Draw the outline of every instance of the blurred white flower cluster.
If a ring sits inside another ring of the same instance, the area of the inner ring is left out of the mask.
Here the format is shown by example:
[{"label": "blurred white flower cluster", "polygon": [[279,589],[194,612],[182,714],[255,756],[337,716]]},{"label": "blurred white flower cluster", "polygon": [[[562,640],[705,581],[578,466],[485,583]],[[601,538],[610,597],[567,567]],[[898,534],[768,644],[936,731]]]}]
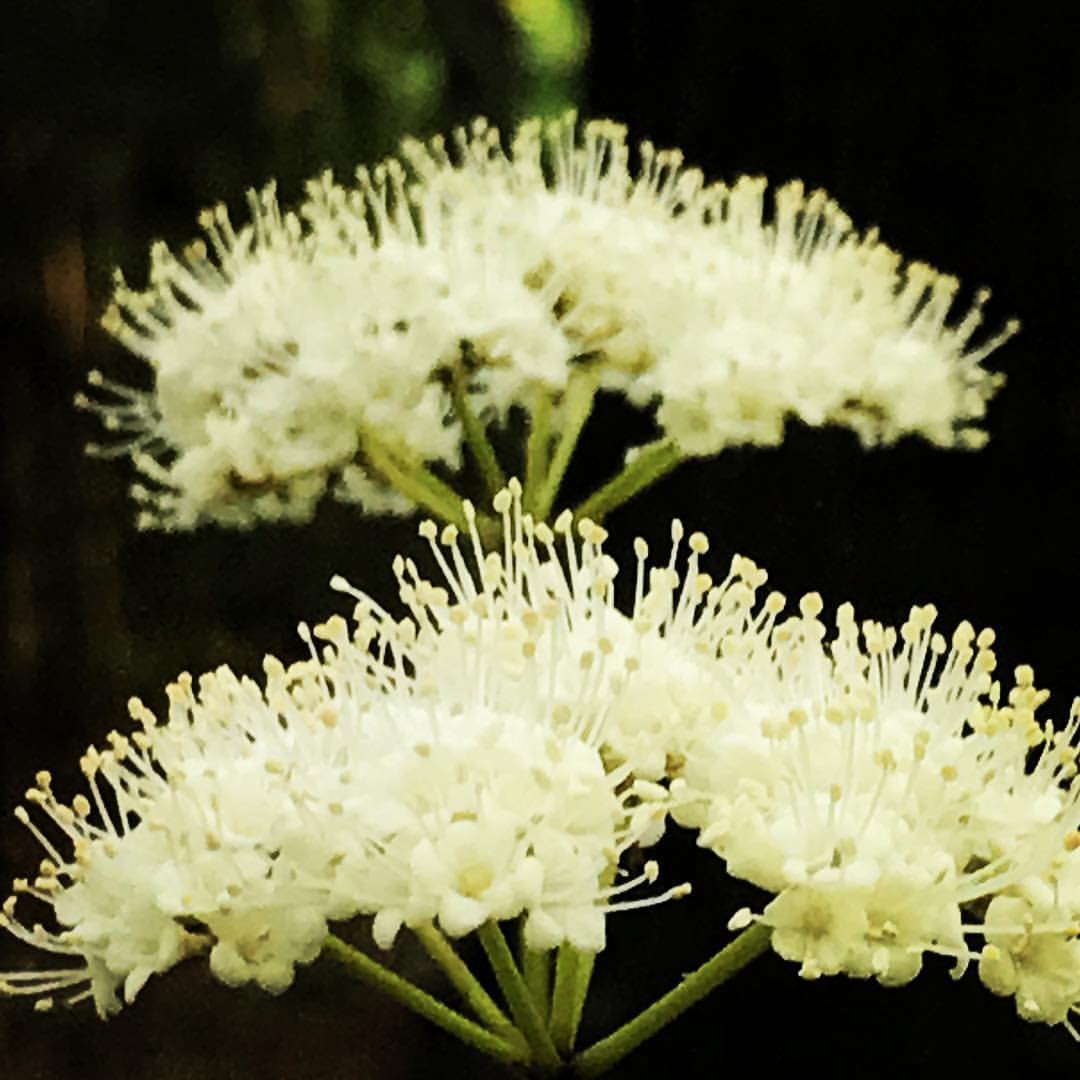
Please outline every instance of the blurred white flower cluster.
[{"label": "blurred white flower cluster", "polygon": [[312,182],[299,209],[282,213],[272,185],[251,196],[251,221],[235,230],[223,206],[202,215],[206,236],[175,256],[162,242],[152,249],[149,285],[141,292],[119,280],[103,325],[153,369],[153,389],[136,390],[94,375],[92,398],[79,397],[116,437],[101,453],[130,455],[141,478],[134,488],[145,527],[189,528],[207,520],[239,526],[276,518],[307,519],[326,492],[378,512],[409,510],[416,496],[397,481],[403,475],[433,467],[449,475],[459,468],[466,411],[483,427],[506,422],[514,405],[531,419],[542,408],[556,431],[565,422],[574,378],[648,408],[681,456],[710,455],[734,443],[779,443],[787,419],[848,425],[868,446],[915,433],[943,446],[978,444],[985,403],[1000,381],[979,365],[1015,326],[973,345],[986,293],[954,315],[957,280],[903,259],[869,232],[859,233],[833,200],[794,181],[768,194],[762,178],[710,184],[677,153],[642,144],[634,163],[621,125],[569,117],[553,122],[527,121],[506,148],[483,120],[445,140],[405,141],[402,153],[344,187],[325,176]]},{"label": "blurred white flower cluster", "polygon": [[[501,546],[485,550],[468,507],[469,533],[423,524],[438,573],[433,581],[401,555],[393,566],[410,617],[400,621],[339,578],[334,586],[356,598],[352,623],[337,615],[305,635],[312,657],[289,667],[267,660],[265,689],[226,670],[172,685],[165,723],[133,701],[141,730],[83,758],[91,793],[63,806],[43,772],[18,815],[40,839],[48,857],[4,906],[4,925],[32,945],[73,957],[74,967],[1,976],[0,988],[15,993],[93,995],[103,1014],[186,955],[207,952],[219,978],[281,990],[319,952],[328,921],[370,915],[377,943],[389,947],[402,927],[437,926],[455,938],[493,921],[523,916],[526,942],[534,950],[604,948],[606,914],[682,895],[686,887],[634,894],[658,876],[655,862],[634,875],[618,866],[625,851],[657,842],[668,819],[695,830],[731,873],[774,895],[759,913],[735,912],[733,927],[756,920],[772,928],[772,946],[809,978],[842,973],[897,986],[914,978],[927,952],[955,957],[959,973],[973,960],[990,990],[1014,997],[1021,1016],[1065,1025],[1080,1002],[1080,870],[1076,707],[1060,732],[1035,717],[1046,696],[1023,665],[1006,695],[994,677],[993,633],[962,623],[948,639],[935,629],[935,609],[917,606],[899,629],[858,621],[846,604],[827,628],[820,596],[807,594],[792,614],[753,561],[736,555],[722,581],[701,568],[709,543],[675,523],[667,562],[651,567],[641,540],[624,604],[616,601],[617,562],[604,550],[605,529],[565,514],[550,528],[525,513],[514,482],[494,500],[503,528]],[[52,906],[59,930],[27,929],[15,916],[20,893]]]}]

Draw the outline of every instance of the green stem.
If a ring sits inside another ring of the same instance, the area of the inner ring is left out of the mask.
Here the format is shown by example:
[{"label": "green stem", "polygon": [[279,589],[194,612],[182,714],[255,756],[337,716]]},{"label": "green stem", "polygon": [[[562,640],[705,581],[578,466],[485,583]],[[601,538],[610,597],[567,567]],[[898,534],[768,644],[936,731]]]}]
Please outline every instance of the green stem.
[{"label": "green stem", "polygon": [[510,1064],[520,1064],[528,1061],[528,1051],[522,1044],[512,1043],[469,1020],[331,933],[325,940],[323,952],[364,983],[386,994],[465,1043],[492,1057]]},{"label": "green stem", "polygon": [[576,1036],[575,1010],[579,967],[582,955],[569,944],[563,944],[558,949],[551,1011],[550,1028],[553,1040],[560,1055],[567,1057],[571,1054]]},{"label": "green stem", "polygon": [[541,1070],[553,1073],[560,1069],[562,1062],[524,980],[515,962],[509,946],[498,924],[492,920],[479,928],[478,935],[518,1028],[525,1036],[537,1065]]},{"label": "green stem", "polygon": [[629,1053],[769,948],[771,929],[756,923],[743,932],[716,955],[683,980],[679,985],[633,1019],[577,1056],[573,1062],[575,1073],[581,1077],[594,1077],[602,1074],[617,1064]]},{"label": "green stem", "polygon": [[549,462],[551,434],[552,399],[548,388],[539,383],[536,388],[534,401],[529,420],[529,432],[526,450],[526,463],[523,501],[524,509],[528,512],[533,512],[537,493],[545,480]]},{"label": "green stem", "polygon": [[551,966],[549,953],[523,949],[521,969],[527,987],[536,1006],[542,1022],[547,1024],[551,990]]},{"label": "green stem", "polygon": [[572,1046],[576,1041],[595,966],[596,953],[583,953],[578,956],[577,967],[573,989],[572,1008],[570,1019],[569,1040]]},{"label": "green stem", "polygon": [[443,482],[422,464],[402,462],[378,439],[369,434],[364,436],[362,443],[362,452],[367,461],[387,483],[419,505],[429,510],[444,521],[455,525],[462,530],[467,530],[467,522],[462,509],[462,499],[451,487]]},{"label": "green stem", "polygon": [[480,471],[488,492],[492,497],[506,486],[506,478],[499,464],[493,447],[481,422],[472,408],[469,398],[466,373],[463,363],[459,361],[455,366],[451,376],[451,396],[455,412],[461,421],[467,443]]},{"label": "green stem", "polygon": [[521,1037],[512,1022],[479,982],[442,933],[433,924],[429,923],[414,929],[414,932],[429,955],[443,971],[480,1020],[490,1028],[508,1038]]},{"label": "green stem", "polygon": [[628,462],[620,473],[589,496],[575,511],[575,518],[587,517],[597,522],[602,521],[603,517],[669,472],[685,458],[673,440],[664,438],[645,446]]},{"label": "green stem", "polygon": [[536,494],[534,512],[536,519],[543,522],[549,516],[582,430],[591,412],[598,386],[599,373],[592,367],[585,366],[577,369],[571,374],[564,394],[562,424],[546,475]]}]

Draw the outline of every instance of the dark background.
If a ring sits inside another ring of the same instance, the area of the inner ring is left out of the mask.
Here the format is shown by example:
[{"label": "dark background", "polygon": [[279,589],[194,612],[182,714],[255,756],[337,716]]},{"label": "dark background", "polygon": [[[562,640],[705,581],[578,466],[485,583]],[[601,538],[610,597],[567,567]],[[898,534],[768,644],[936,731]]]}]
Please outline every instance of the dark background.
[{"label": "dark background", "polygon": [[[913,602],[935,601],[947,628],[963,618],[998,629],[1002,671],[1029,660],[1052,695],[1048,713],[1062,719],[1080,682],[1074,659],[1080,585],[1072,511],[1077,494],[1076,254],[1080,238],[1080,88],[1071,36],[1036,4],[991,17],[979,4],[956,5],[948,20],[936,9],[876,9],[875,21],[824,14],[755,16],[720,3],[594,2],[587,19],[559,20],[557,3],[195,0],[182,4],[16,2],[6,10],[0,69],[5,223],[0,228],[3,447],[0,510],[4,539],[0,807],[11,808],[36,769],[48,766],[71,792],[79,750],[125,722],[124,700],[134,692],[156,705],[169,678],[226,662],[253,673],[264,651],[297,656],[294,623],[336,609],[325,582],[337,570],[391,604],[390,553],[416,547],[412,523],[370,521],[328,504],[309,527],[171,535],[137,534],[121,467],[82,458],[95,425],[68,404],[92,365],[123,376],[133,367],[96,326],[116,263],[138,281],[150,239],[187,240],[198,208],[276,175],[286,202],[326,163],[339,169],[389,153],[402,135],[432,133],[481,112],[501,123],[577,100],[586,114],[612,116],[724,179],[749,171],[826,187],[862,227],[877,224],[893,247],[958,275],[968,291],[990,284],[989,328],[1019,315],[1024,330],[989,362],[1009,378],[990,412],[991,445],[977,454],[940,452],[916,442],[865,454],[848,432],[795,430],[780,450],[739,450],[683,469],[610,519],[617,553],[639,532],[662,548],[671,515],[710,533],[718,568],[734,550],[753,556],[789,595],[819,587],[830,606],[851,599],[862,616],[900,620]],[[500,1073],[416,1019],[316,964],[284,998],[226,989],[193,965],[151,982],[133,1007],[103,1026],[87,1010],[41,1018],[17,1002],[0,1003],[0,1077],[283,1078],[494,1076]],[[791,967],[770,956],[653,1042],[616,1075],[734,1076],[773,1067],[836,1076],[1019,1067],[1030,1077],[1080,1067],[1080,1047],[1061,1031],[1023,1023],[970,974],[960,986],[936,963],[911,987],[892,991],[841,979],[802,984]],[[720,865],[682,837],[667,851],[666,870],[693,878],[696,895],[681,904],[613,920],[585,1031],[601,1035],[726,941],[725,921],[745,896],[720,882]],[[610,401],[591,424],[568,487],[579,494],[611,471],[626,430],[646,430]],[[40,856],[10,817],[0,840],[0,878],[27,871]],[[406,948],[394,964],[422,979],[423,961]],[[0,969],[23,962],[18,945],[1,942]]]}]

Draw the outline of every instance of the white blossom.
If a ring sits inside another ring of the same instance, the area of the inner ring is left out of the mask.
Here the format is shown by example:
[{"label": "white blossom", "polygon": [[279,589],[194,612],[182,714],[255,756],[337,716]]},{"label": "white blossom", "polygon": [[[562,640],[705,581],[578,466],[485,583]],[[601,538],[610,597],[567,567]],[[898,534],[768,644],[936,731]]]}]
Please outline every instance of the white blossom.
[{"label": "white blossom", "polygon": [[[168,688],[169,712],[161,722],[137,699],[130,706],[138,731],[111,735],[107,751],[90,750],[82,762],[93,799],[77,795],[69,808],[57,801],[44,772],[27,798],[59,834],[58,840],[18,810],[49,855],[39,880],[17,882],[2,924],[27,943],[70,956],[76,967],[0,975],[0,988],[41,997],[70,989],[67,1001],[93,994],[103,1015],[133,998],[146,979],[194,953],[207,954],[212,973],[229,984],[253,982],[275,993],[291,985],[296,967],[318,956],[330,922],[369,915],[377,943],[389,948],[402,926],[417,929],[434,923],[451,936],[462,936],[490,921],[522,917],[529,947],[546,951],[564,942],[593,953],[605,947],[607,915],[686,894],[686,885],[637,897],[637,890],[658,880],[656,863],[629,877],[618,865],[626,850],[657,838],[668,806],[666,789],[634,779],[625,765],[614,767],[601,754],[603,711],[593,689],[579,685],[574,701],[530,692],[558,675],[560,656],[521,653],[525,668],[512,695],[500,654],[486,634],[454,638],[455,659],[468,677],[453,679],[418,643],[417,626],[392,620],[362,593],[351,626],[339,615],[303,633],[312,657],[288,667],[268,657],[265,686],[222,668],[195,681],[185,674]],[[15,909],[21,893],[52,908],[56,930],[26,929]]]},{"label": "white blossom", "polygon": [[1021,665],[1006,704],[994,679],[993,634],[961,623],[950,643],[934,629],[934,608],[915,608],[899,631],[870,622],[859,627],[849,604],[838,609],[835,635],[828,641],[820,597],[811,593],[800,602],[800,613],[732,642],[720,659],[734,693],[724,718],[692,748],[676,786],[675,819],[700,829],[700,842],[724,858],[728,872],[777,894],[759,918],[775,929],[774,946],[808,977],[843,972],[895,985],[915,977],[927,950],[953,955],[963,964],[980,952],[967,943],[964,932],[980,933],[964,914],[990,901],[1057,859],[1076,824],[1075,713],[1062,733],[1036,721],[1035,711],[1048,695],[1034,687],[1032,669]]},{"label": "white blossom", "polygon": [[326,492],[376,511],[403,512],[412,504],[394,485],[385,463],[457,469],[462,428],[449,385],[462,391],[483,424],[505,421],[513,405],[530,411],[542,394],[553,401],[557,423],[574,375],[649,408],[684,455],[708,455],[734,443],[777,443],[788,417],[849,425],[870,445],[914,432],[942,445],[975,445],[982,437],[976,426],[998,381],[980,363],[1016,326],[975,344],[986,292],[953,318],[958,282],[919,263],[906,263],[871,232],[858,233],[834,201],[793,181],[769,198],[760,178],[708,184],[679,154],[643,143],[633,166],[625,129],[609,120],[578,125],[573,115],[554,122],[527,121],[505,149],[497,131],[480,119],[447,140],[404,141],[402,153],[344,187],[325,175],[311,182],[299,210],[281,212],[273,184],[250,196],[251,221],[236,230],[220,205],[199,218],[207,235],[176,255],[161,242],[152,247],[149,285],[140,292],[119,278],[103,325],[152,368],[153,389],[133,389],[92,374],[93,398],[78,401],[99,413],[117,441],[99,452],[131,456],[141,480],[133,488],[146,527],[188,528],[208,520],[238,526],[274,518],[306,519]]}]

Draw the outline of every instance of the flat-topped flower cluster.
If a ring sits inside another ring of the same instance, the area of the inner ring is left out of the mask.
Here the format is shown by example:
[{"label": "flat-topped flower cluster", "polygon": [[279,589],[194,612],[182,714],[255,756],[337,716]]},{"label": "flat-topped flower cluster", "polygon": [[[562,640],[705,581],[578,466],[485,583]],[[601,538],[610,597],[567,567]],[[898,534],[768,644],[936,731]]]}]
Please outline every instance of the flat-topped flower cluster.
[{"label": "flat-topped flower cluster", "polygon": [[134,290],[119,276],[104,326],[153,369],[153,389],[136,390],[93,375],[92,407],[116,440],[101,452],[131,456],[141,480],[134,487],[144,527],[189,528],[206,521],[240,526],[274,518],[306,519],[326,492],[376,512],[408,510],[416,499],[396,478],[433,465],[451,475],[461,466],[462,428],[472,416],[485,426],[506,422],[510,409],[553,415],[554,428],[599,386],[652,411],[662,433],[682,456],[710,455],[735,443],[777,444],[788,418],[850,426],[868,446],[913,433],[944,446],[981,444],[984,405],[1001,380],[980,365],[1016,325],[974,344],[987,292],[954,316],[958,282],[887,248],[873,230],[861,233],[833,200],[794,181],[771,192],[760,177],[711,184],[678,153],[643,143],[633,165],[624,127],[606,120],[579,124],[574,116],[522,124],[507,148],[484,121],[427,143],[406,140],[401,154],[343,186],[327,175],[312,181],[296,211],[281,211],[273,184],[250,196],[250,221],[235,230],[223,206],[200,217],[206,236],[176,255],[161,242],[152,247],[148,287]]},{"label": "flat-topped flower cluster", "polygon": [[[339,578],[334,585],[357,601],[351,622],[337,615],[308,632],[311,658],[287,666],[268,658],[263,686],[225,670],[172,684],[164,720],[132,701],[136,730],[83,757],[89,791],[64,805],[42,772],[18,814],[45,848],[45,860],[4,905],[3,926],[30,944],[66,957],[69,966],[0,975],[0,988],[48,1001],[92,996],[103,1015],[132,999],[146,980],[188,956],[205,953],[218,978],[281,990],[320,951],[330,922],[371,915],[376,942],[389,947],[401,929],[433,925],[457,938],[491,921],[522,917],[529,948],[603,949],[607,914],[685,894],[684,885],[655,893],[656,862],[630,873],[624,854],[657,842],[669,820],[693,829],[733,874],[774,894],[761,912],[735,912],[733,926],[755,919],[771,927],[773,947],[808,977],[843,973],[896,985],[915,977],[927,952],[976,962],[983,981],[1031,1019],[1064,1024],[1080,1002],[1080,871],[1076,708],[1060,732],[1035,715],[1046,697],[1023,666],[1006,694],[994,677],[993,633],[962,623],[948,639],[936,629],[933,607],[917,607],[899,629],[858,621],[847,604],[826,624],[822,599],[809,593],[792,610],[752,560],[736,556],[720,580],[703,569],[709,543],[675,523],[668,560],[653,566],[640,540],[627,604],[616,602],[617,563],[605,550],[605,529],[564,515],[550,528],[523,512],[518,484],[495,499],[502,543],[486,550],[468,507],[469,532],[423,524],[438,574],[429,580],[408,557],[393,561],[408,618],[400,620]],[[35,901],[52,907],[53,929],[22,922],[21,907]]]}]

